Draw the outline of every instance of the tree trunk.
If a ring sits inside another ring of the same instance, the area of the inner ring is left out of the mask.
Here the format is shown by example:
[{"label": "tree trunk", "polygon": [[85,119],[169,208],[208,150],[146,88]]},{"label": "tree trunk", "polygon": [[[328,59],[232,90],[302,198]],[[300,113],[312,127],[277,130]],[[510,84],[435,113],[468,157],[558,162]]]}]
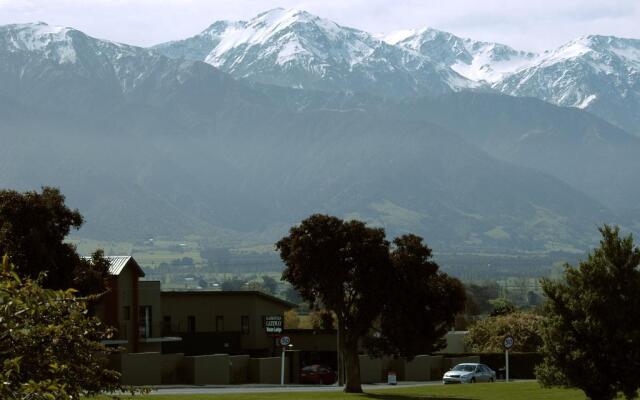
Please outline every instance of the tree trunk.
[{"label": "tree trunk", "polygon": [[344,392],[351,393],[362,393],[361,380],[360,375],[360,371],[359,356],[357,352],[357,347],[351,349],[345,348],[344,356],[345,360],[346,372],[346,382]]},{"label": "tree trunk", "polygon": [[342,324],[340,324],[338,328],[338,334],[340,338],[341,353],[345,368],[346,384],[345,382],[344,392],[349,393],[362,393],[360,374],[360,369],[359,356],[357,350],[358,340],[351,338],[346,335]]}]

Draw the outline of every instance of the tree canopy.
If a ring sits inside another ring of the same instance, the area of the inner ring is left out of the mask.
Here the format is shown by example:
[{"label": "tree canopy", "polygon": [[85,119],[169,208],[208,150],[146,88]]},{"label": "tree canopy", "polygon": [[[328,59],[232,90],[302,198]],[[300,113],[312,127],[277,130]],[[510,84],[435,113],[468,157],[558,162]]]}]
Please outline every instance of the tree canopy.
[{"label": "tree canopy", "polygon": [[[416,235],[396,239],[393,252],[383,229],[368,227],[360,221],[344,221],[335,217],[316,214],[302,221],[300,225],[291,228],[288,236],[281,239],[276,245],[285,264],[283,279],[291,283],[304,299],[313,305],[319,304],[336,315],[341,354],[346,366],[346,392],[361,392],[358,346],[373,330],[374,325],[378,326],[375,339],[364,342],[375,351],[412,355],[419,349],[433,348],[439,337],[446,331],[447,323],[451,322],[455,313],[463,309],[465,300],[464,291],[460,283],[439,272],[437,265],[430,260],[431,252]],[[418,337],[401,344],[411,334],[421,335],[423,342],[418,346]],[[411,329],[409,333],[402,332],[403,328]]]},{"label": "tree canopy", "polygon": [[387,299],[380,315],[378,332],[366,342],[373,355],[381,353],[410,358],[419,354],[428,354],[444,347],[446,343],[443,337],[453,324],[456,315],[465,309],[465,290],[460,282],[440,271],[438,265],[432,260],[432,251],[422,243],[423,239],[414,235],[404,235],[394,240],[391,254],[392,278],[387,285]]},{"label": "tree canopy", "polygon": [[559,281],[543,279],[543,290],[547,297],[544,307],[546,317],[543,327],[543,350],[545,357],[543,364],[537,368],[537,377],[544,385],[567,384],[582,389],[590,400],[606,400],[614,398],[619,391],[629,399],[636,398],[640,383],[638,376],[640,369],[640,319],[636,317],[640,312],[640,249],[634,245],[632,236],[620,237],[619,228],[605,225],[600,230],[602,237],[599,247],[590,253],[587,260],[580,263],[578,267],[565,266],[564,279]]},{"label": "tree canopy", "polygon": [[83,294],[100,292],[103,288],[103,278],[107,271],[108,265],[100,252],[95,253],[92,261],[81,259],[73,245],[63,242],[72,229],[79,229],[84,220],[78,210],[71,210],[65,204],[65,198],[57,188],[44,187],[41,193],[31,191],[22,193],[11,190],[0,190],[0,255],[8,255],[15,266],[17,275],[24,278],[37,279],[42,272],[46,274],[41,283],[46,288],[58,289],[77,288]]},{"label": "tree canopy", "polygon": [[99,341],[110,337],[111,332],[103,326],[98,319],[87,316],[86,301],[76,296],[73,289],[62,291],[41,288],[35,280],[19,278],[5,256],[0,273],[0,366],[0,398],[10,400],[35,399],[80,399],[81,395],[95,395],[105,391],[111,392],[124,390],[119,381],[119,373],[106,368],[107,356],[112,352]]},{"label": "tree canopy", "polygon": [[479,320],[472,325],[467,336],[465,337],[465,341],[472,351],[481,353],[486,352],[500,352],[504,351],[503,344],[504,339],[508,334],[514,338],[514,346],[511,351],[520,352],[538,352],[542,344],[541,332],[543,317],[534,313],[524,312],[513,312],[511,313],[498,315]]}]

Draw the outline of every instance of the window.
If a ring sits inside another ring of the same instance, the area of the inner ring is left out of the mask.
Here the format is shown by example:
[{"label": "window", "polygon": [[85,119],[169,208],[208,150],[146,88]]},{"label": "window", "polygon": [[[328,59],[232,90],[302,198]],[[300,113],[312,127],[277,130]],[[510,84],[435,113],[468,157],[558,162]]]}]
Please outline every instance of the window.
[{"label": "window", "polygon": [[123,320],[128,321],[130,320],[130,308],[129,306],[125,306],[124,308],[123,306]]},{"label": "window", "polygon": [[250,333],[249,316],[248,316],[244,315],[246,316],[241,316],[241,330],[242,334],[248,334]]},{"label": "window", "polygon": [[167,335],[171,333],[172,331],[171,320],[171,316],[164,316],[163,319],[163,326],[162,331],[163,329],[163,335]]},{"label": "window", "polygon": [[215,317],[215,324],[216,330],[217,332],[221,332],[224,331],[224,317],[219,315]]},{"label": "window", "polygon": [[190,333],[195,333],[196,331],[196,321],[195,316],[188,316],[187,319],[187,332]]},{"label": "window", "polygon": [[152,306],[139,306],[139,331],[140,337],[147,338],[152,336]]}]

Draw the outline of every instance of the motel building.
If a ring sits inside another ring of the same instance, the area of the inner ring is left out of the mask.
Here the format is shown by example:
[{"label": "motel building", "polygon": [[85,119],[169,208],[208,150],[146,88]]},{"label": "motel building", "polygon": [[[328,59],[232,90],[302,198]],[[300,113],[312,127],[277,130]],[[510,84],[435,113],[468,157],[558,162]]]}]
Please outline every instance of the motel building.
[{"label": "motel building", "polygon": [[[285,383],[299,383],[302,367],[318,364],[336,369],[337,361],[337,334],[335,330],[283,329],[284,313],[298,305],[258,291],[162,291],[160,281],[143,281],[145,273],[133,257],[129,256],[105,257],[110,261],[109,276],[106,283],[108,290],[94,309],[95,315],[108,325],[116,329],[116,335],[103,343],[122,350],[112,357],[110,367],[121,372],[123,384],[140,385],[180,384],[203,384],[280,383],[282,347],[278,344],[280,337],[287,336],[290,342],[285,354]],[[391,370],[398,371],[399,379],[422,380],[436,379],[448,362],[441,356],[419,356],[410,363],[390,359],[374,359],[361,355],[362,382],[386,382],[386,373]],[[274,332],[274,322],[280,321],[280,328]]]}]

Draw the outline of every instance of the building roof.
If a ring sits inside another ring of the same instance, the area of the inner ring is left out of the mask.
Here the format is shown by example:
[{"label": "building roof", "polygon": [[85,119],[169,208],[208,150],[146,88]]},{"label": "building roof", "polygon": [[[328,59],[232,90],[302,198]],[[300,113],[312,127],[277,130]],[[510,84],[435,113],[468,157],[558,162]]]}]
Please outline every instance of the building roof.
[{"label": "building roof", "polygon": [[127,265],[131,264],[133,268],[137,270],[139,276],[144,278],[145,274],[142,269],[132,256],[107,256],[106,259],[110,262],[109,271],[110,275],[119,275],[124,269]]},{"label": "building roof", "polygon": [[[111,275],[117,276],[121,274],[125,267],[131,263],[133,268],[135,268],[138,273],[138,276],[143,277],[146,275],[139,265],[132,256],[105,256],[104,258],[109,261],[109,269],[108,273]],[[91,257],[83,257],[86,259],[91,260]]]},{"label": "building roof", "polygon": [[173,290],[169,291],[162,291],[160,295],[182,295],[213,296],[245,295],[254,295],[262,298],[268,301],[274,302],[289,308],[298,308],[297,304],[288,301],[266,293],[259,291],[223,291],[201,290],[193,291],[195,290]]}]

